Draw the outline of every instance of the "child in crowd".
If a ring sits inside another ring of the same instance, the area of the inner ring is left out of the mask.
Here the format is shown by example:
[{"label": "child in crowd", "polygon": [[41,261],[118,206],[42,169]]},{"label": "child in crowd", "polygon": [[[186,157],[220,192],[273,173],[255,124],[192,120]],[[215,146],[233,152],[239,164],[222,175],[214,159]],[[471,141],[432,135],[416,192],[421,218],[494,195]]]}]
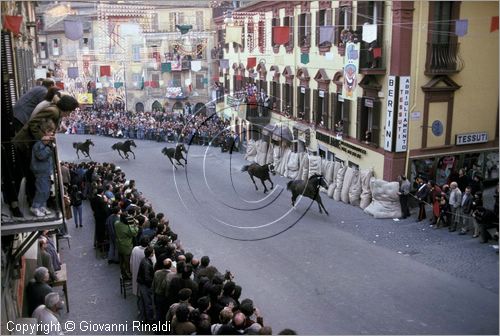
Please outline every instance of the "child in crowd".
[{"label": "child in crowd", "polygon": [[38,217],[42,217],[53,213],[46,208],[46,204],[50,194],[50,190],[51,182],[50,177],[53,171],[53,142],[55,138],[54,135],[56,128],[54,122],[49,119],[41,121],[40,128],[46,140],[40,140],[35,143],[32,149],[31,169],[35,177],[35,186],[36,190],[32,205],[30,209],[33,214]]}]

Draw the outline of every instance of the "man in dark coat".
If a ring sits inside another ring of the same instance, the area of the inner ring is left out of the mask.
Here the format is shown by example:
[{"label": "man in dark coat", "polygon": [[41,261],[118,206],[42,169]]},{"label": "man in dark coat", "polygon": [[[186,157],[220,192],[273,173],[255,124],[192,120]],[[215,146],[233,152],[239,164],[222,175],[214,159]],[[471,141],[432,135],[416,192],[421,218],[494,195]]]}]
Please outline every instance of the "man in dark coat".
[{"label": "man in dark coat", "polygon": [[42,266],[35,269],[34,274],[34,279],[30,280],[27,286],[26,292],[28,307],[28,315],[31,316],[34,310],[40,305],[44,304],[45,300],[45,296],[49,293],[53,291],[51,287],[47,284],[50,278],[48,269]]},{"label": "man in dark coat", "polygon": [[471,226],[471,215],[473,199],[470,186],[467,186],[463,195],[462,196],[460,216],[458,226],[460,230],[459,234],[464,236]]},{"label": "man in dark coat", "polygon": [[422,177],[418,177],[417,180],[418,187],[417,191],[416,196],[419,201],[419,213],[418,217],[417,222],[419,222],[426,218],[426,214],[425,205],[427,201],[429,191],[428,189],[427,182],[426,184]]},{"label": "man in dark coat", "polygon": [[55,85],[54,81],[51,79],[43,79],[42,85],[36,86],[31,89],[19,98],[13,108],[14,118],[14,126],[17,133],[30,119],[32,113],[38,104],[44,100],[49,88]]},{"label": "man in dark coat", "polygon": [[154,323],[153,300],[152,285],[154,277],[153,263],[151,259],[154,255],[154,250],[151,246],[147,246],[144,251],[145,257],[141,261],[138,271],[137,278],[139,298],[139,304],[141,320],[146,323]]}]

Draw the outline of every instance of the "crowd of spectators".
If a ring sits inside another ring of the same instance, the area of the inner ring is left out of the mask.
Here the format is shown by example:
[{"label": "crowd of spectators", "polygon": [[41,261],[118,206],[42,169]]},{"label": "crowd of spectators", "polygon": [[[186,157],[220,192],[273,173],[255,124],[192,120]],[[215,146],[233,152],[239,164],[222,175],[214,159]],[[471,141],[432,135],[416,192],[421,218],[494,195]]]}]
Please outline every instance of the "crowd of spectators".
[{"label": "crowd of spectators", "polygon": [[[94,246],[98,249],[104,248],[107,252],[108,264],[119,264],[123,281],[131,281],[133,294],[137,295],[141,321],[149,325],[170,322],[171,334],[272,334],[271,326],[264,325],[263,318],[251,299],[241,299],[242,289],[235,281],[231,271],[220,272],[211,262],[208,255],[198,257],[184,248],[169,219],[165,214],[155,211],[151,203],[137,188],[134,180],[128,180],[124,172],[113,164],[89,162],[77,163],[61,162],[65,187],[72,191],[70,197],[72,203],[77,202],[75,197],[89,201],[93,212],[95,227]],[[47,292],[47,288],[43,284],[50,275],[40,271],[35,275],[41,291]],[[82,228],[81,221],[75,223],[77,229]],[[291,330],[284,329],[284,333],[295,333]],[[40,302],[40,294],[35,298]],[[35,308],[36,304],[30,306]]]},{"label": "crowd of spectators", "polygon": [[189,142],[194,135],[195,144],[206,145],[211,143],[218,146],[228,131],[229,121],[220,118],[215,114],[209,117],[204,112],[195,113],[190,108],[186,108],[184,113],[172,112],[165,112],[158,110],[134,113],[118,108],[110,107],[106,108],[94,106],[94,107],[76,111],[62,121],[67,134],[85,134],[144,140],[151,140],[161,142]]}]

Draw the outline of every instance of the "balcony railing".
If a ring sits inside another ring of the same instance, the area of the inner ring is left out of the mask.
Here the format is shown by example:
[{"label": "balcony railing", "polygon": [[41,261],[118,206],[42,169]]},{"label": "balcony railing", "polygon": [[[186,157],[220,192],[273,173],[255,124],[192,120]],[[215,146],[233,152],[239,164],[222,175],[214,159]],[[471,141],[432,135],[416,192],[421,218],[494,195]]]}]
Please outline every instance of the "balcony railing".
[{"label": "balcony railing", "polygon": [[428,75],[456,73],[462,70],[464,65],[462,60],[459,55],[459,43],[427,43],[427,53],[425,73]]}]

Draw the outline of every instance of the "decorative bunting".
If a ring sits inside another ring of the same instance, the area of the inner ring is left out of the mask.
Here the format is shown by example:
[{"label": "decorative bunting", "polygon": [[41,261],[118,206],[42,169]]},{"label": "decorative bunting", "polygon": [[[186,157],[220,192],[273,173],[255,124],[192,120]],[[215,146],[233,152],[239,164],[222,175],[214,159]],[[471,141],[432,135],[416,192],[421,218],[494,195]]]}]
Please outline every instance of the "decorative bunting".
[{"label": "decorative bunting", "polygon": [[468,31],[468,20],[466,19],[462,19],[464,20],[456,20],[455,25],[455,34],[460,37],[462,37],[466,35]]},{"label": "decorative bunting", "polygon": [[379,47],[375,47],[377,48],[373,48],[373,56],[376,60],[376,58],[380,58],[382,55],[382,49]]},{"label": "decorative bunting", "polygon": [[490,32],[498,31],[499,29],[499,16],[493,16],[491,20],[490,28]]},{"label": "decorative bunting", "polygon": [[168,63],[161,63],[161,73],[170,72],[171,72],[171,63],[167,62]]},{"label": "decorative bunting", "polygon": [[309,62],[309,54],[307,53],[302,53],[301,56],[301,63],[304,64],[308,64]]},{"label": "decorative bunting", "polygon": [[107,66],[100,66],[100,76],[111,76],[111,68],[108,64]]},{"label": "decorative bunting", "polygon": [[178,61],[172,61],[171,63],[170,61],[171,67],[171,71],[182,71],[182,62]]},{"label": "decorative bunting", "polygon": [[248,69],[252,68],[256,66],[256,57],[248,57],[247,60],[247,67],[246,65],[247,69]]},{"label": "decorative bunting", "polygon": [[24,16],[18,16],[4,15],[3,28],[10,31],[15,35],[18,35],[20,32],[21,25],[23,17]]},{"label": "decorative bunting", "polygon": [[114,88],[118,89],[119,88],[123,86],[123,82],[115,82],[114,84]]},{"label": "decorative bunting", "polygon": [[290,27],[288,26],[276,26],[272,28],[273,40],[273,44],[278,45],[280,45],[285,44],[289,42],[289,35]]},{"label": "decorative bunting", "polygon": [[64,20],[64,23],[65,37],[71,40],[78,40],[82,38],[83,36],[83,25],[81,21],[71,20]]},{"label": "decorative bunting", "polygon": [[78,67],[68,67],[67,70],[67,74],[69,78],[74,78],[72,79],[78,78],[79,74],[78,69]]},{"label": "decorative bunting", "polygon": [[242,27],[240,26],[229,26],[231,27],[226,27],[226,31],[225,40],[226,43],[234,42],[241,45],[242,43]]},{"label": "decorative bunting", "polygon": [[362,27],[362,40],[365,42],[370,43],[376,40],[377,38],[377,25],[375,24],[369,24],[365,23]]},{"label": "decorative bunting", "polygon": [[55,83],[55,86],[61,90],[64,90],[64,82],[59,81]]},{"label": "decorative bunting", "polygon": [[220,68],[223,69],[229,69],[229,59],[221,59],[219,60],[220,64]]},{"label": "decorative bunting", "polygon": [[191,61],[191,70],[196,72],[201,70],[201,61]]}]

